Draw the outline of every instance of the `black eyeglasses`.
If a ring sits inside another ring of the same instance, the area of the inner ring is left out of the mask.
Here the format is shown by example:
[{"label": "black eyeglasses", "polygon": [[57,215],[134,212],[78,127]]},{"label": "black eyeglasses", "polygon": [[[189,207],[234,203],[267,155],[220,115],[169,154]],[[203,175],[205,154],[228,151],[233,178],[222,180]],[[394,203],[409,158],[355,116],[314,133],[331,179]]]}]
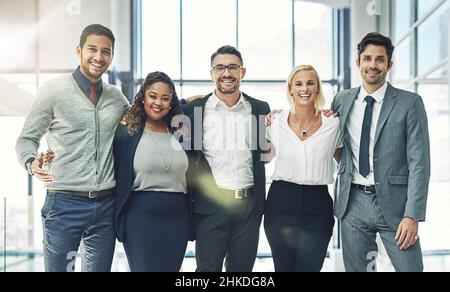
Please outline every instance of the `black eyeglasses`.
[{"label": "black eyeglasses", "polygon": [[220,74],[224,73],[227,68],[229,72],[233,74],[237,73],[241,70],[242,66],[236,64],[232,64],[225,66],[227,65],[218,64],[220,65],[217,65],[212,68],[215,73]]}]

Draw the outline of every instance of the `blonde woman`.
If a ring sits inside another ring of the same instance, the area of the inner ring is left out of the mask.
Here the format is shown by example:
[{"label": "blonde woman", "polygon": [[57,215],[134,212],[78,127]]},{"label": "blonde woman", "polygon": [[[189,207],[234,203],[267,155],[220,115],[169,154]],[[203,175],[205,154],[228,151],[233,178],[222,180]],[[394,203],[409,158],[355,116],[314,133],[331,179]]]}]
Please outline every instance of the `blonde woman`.
[{"label": "blonde woman", "polygon": [[275,267],[275,271],[283,272],[302,271],[320,271],[324,261],[328,245],[331,238],[334,224],[333,209],[333,202],[326,185],[333,183],[333,171],[334,167],[333,156],[338,162],[342,145],[339,127],[339,119],[335,117],[326,117],[321,111],[324,101],[322,86],[320,79],[315,69],[308,65],[302,65],[295,68],[291,73],[287,81],[287,94],[291,110],[285,110],[278,113],[271,124],[267,129],[266,137],[271,143],[277,157],[273,179],[267,200],[264,226],[272,252]]}]

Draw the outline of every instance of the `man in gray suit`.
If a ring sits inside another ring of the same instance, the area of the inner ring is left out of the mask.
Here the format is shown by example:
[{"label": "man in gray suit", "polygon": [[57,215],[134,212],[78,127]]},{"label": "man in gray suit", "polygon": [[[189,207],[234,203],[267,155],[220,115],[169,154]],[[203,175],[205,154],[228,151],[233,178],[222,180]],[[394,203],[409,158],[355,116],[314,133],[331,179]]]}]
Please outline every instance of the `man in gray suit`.
[{"label": "man in gray suit", "polygon": [[357,64],[363,81],[361,87],[343,91],[336,96],[332,104],[333,111],[339,113],[341,121],[341,128],[344,138],[344,146],[336,184],[335,215],[342,220],[342,236],[344,263],[347,271],[376,271],[375,261],[378,249],[375,234],[379,233],[391,261],[396,271],[423,271],[422,254],[418,236],[418,222],[425,220],[426,205],[430,173],[430,152],[427,119],[422,99],[419,95],[395,88],[386,81],[386,76],[393,64],[392,59],[394,48],[390,39],[377,33],[368,33],[359,44]]}]

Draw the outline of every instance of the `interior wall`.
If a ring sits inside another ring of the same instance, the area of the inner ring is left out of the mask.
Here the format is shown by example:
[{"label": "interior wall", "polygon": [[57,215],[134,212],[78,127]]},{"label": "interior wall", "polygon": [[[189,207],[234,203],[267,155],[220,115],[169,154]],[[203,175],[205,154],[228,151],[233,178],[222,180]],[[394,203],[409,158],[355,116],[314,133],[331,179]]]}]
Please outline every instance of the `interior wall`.
[{"label": "interior wall", "polygon": [[65,71],[72,70],[77,66],[78,62],[75,51],[83,28],[89,24],[98,23],[106,26],[112,29],[116,37],[116,51],[113,64],[118,71],[130,71],[130,37],[131,33],[130,24],[130,0],[13,0],[0,0],[0,29],[2,40],[0,44],[0,72],[33,72],[38,68],[42,71]]},{"label": "interior wall", "polygon": [[79,43],[79,38],[84,27],[90,24],[97,23],[111,27],[111,0],[97,0],[93,1],[87,0],[38,0],[39,6],[39,23],[38,27],[39,43],[39,65],[42,70],[72,70],[78,63],[75,52],[76,45]]},{"label": "interior wall", "polygon": [[378,31],[377,22],[378,24],[378,15],[386,13],[386,11],[382,11],[382,7],[380,5],[381,0],[351,0],[351,58],[350,63],[352,75],[351,79],[352,81],[352,87],[359,86],[361,83],[361,78],[358,70],[355,70],[357,55],[357,46],[361,39],[369,32]]},{"label": "interior wall", "polygon": [[36,8],[33,1],[27,0],[17,0],[13,1],[7,0],[0,0],[0,33],[1,37],[0,48],[0,72],[6,72],[18,68],[25,70],[32,70],[36,67],[35,48],[36,44],[35,40],[36,28],[35,24],[36,18]]}]

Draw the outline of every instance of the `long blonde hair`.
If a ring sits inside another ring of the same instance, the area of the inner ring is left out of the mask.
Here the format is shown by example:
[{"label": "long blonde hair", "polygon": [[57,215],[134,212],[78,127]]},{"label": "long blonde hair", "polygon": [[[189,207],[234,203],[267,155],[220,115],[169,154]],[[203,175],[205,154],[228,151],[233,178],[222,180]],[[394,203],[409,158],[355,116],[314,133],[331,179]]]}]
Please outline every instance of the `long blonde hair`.
[{"label": "long blonde hair", "polygon": [[314,67],[310,65],[299,65],[292,70],[287,80],[287,95],[290,106],[290,109],[293,114],[295,114],[295,104],[294,97],[290,94],[290,90],[292,86],[292,81],[294,77],[298,72],[303,71],[308,71],[313,72],[313,73],[318,84],[319,90],[318,96],[317,97],[315,101],[315,107],[316,111],[320,111],[323,107],[325,103],[325,99],[324,99],[322,83],[318,74]]}]

